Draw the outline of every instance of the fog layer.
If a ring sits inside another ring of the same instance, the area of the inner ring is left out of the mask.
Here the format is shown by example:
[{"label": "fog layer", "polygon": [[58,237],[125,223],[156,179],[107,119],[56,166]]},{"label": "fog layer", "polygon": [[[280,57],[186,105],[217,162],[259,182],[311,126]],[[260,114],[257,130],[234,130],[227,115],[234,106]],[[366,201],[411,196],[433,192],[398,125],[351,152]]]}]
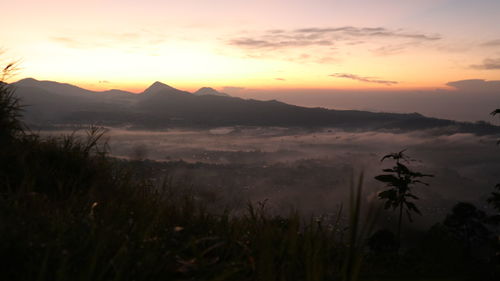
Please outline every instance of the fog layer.
[{"label": "fog layer", "polygon": [[[181,183],[195,189],[221,206],[237,209],[243,207],[248,200],[255,202],[267,200],[268,207],[279,212],[285,212],[293,208],[312,214],[334,213],[347,198],[352,177],[364,172],[364,199],[377,202],[376,196],[385,186],[372,178],[391,165],[389,161],[379,162],[383,155],[405,149],[407,154],[416,160],[407,164],[415,170],[436,175],[428,180],[429,186],[417,186],[414,191],[420,198],[418,203],[425,217],[417,219],[416,225],[434,222],[442,218],[457,201],[473,202],[482,208],[487,208],[485,201],[495,184],[500,181],[500,148],[495,145],[496,140],[492,137],[461,134],[435,136],[432,131],[421,131],[410,133],[367,132],[356,133],[327,129],[319,131],[309,131],[301,129],[275,128],[225,127],[211,130],[133,131],[110,128],[107,134],[111,154],[116,157],[138,160],[150,159],[144,162],[149,168],[149,176],[156,178],[168,177],[170,181]],[[54,134],[69,133],[51,131],[43,134]]]}]

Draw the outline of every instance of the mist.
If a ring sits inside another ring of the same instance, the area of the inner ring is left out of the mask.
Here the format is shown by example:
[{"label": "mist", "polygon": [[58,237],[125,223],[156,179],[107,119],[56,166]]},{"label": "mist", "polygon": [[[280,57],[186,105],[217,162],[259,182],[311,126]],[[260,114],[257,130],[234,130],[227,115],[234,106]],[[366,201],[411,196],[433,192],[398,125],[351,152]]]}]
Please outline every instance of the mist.
[{"label": "mist", "polygon": [[[486,199],[499,179],[498,172],[500,168],[500,148],[495,145],[495,137],[466,134],[437,135],[433,130],[407,133],[371,132],[346,132],[334,129],[326,129],[315,131],[291,128],[237,127],[225,127],[208,130],[136,131],[109,127],[106,135],[111,155],[118,158],[140,161],[149,169],[147,173],[151,178],[164,180],[194,189],[218,208],[229,208],[237,211],[245,207],[248,202],[265,202],[272,213],[286,213],[293,209],[308,215],[320,215],[335,214],[341,205],[346,204],[353,179],[358,177],[360,173],[364,173],[364,198],[366,203],[378,204],[377,193],[386,188],[373,178],[391,165],[390,161],[380,162],[384,155],[406,149],[406,153],[415,160],[408,163],[411,169],[436,176],[425,180],[430,186],[420,185],[414,188],[415,194],[421,199],[416,202],[423,213],[423,217],[417,217],[415,226],[425,227],[442,219],[457,202],[471,202],[488,211]],[[49,131],[42,134],[61,135],[69,131]],[[387,220],[394,219],[388,214]]]}]

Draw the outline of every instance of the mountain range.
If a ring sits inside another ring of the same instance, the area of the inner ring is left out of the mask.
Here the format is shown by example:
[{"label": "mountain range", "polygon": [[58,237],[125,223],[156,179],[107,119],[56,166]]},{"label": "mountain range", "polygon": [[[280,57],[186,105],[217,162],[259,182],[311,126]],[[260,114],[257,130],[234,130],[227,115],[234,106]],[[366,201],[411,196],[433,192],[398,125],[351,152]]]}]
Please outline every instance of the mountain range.
[{"label": "mountain range", "polygon": [[155,82],[141,93],[137,94],[120,90],[92,91],[72,85],[50,81],[43,81],[27,78],[14,83],[15,92],[24,106],[24,119],[33,128],[49,128],[63,126],[94,124],[109,126],[122,126],[139,129],[161,129],[185,127],[194,128],[206,128],[226,126],[273,126],[319,128],[339,128],[347,130],[398,130],[405,131],[431,129],[441,133],[465,132],[479,134],[500,134],[500,127],[483,122],[471,123],[427,117],[417,113],[402,114],[398,113],[385,113],[351,110],[338,110],[295,106],[274,100],[263,101],[233,97],[210,88],[204,87],[193,93],[177,89],[160,82]]}]

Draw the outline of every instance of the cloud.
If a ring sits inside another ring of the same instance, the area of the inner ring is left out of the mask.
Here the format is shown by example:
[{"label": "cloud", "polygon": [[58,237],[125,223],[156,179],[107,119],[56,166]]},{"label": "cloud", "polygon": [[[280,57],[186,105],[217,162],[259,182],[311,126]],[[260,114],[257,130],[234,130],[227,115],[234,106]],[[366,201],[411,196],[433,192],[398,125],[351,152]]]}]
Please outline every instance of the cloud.
[{"label": "cloud", "polygon": [[[244,52],[245,57],[263,59],[270,58],[303,63],[307,62],[325,64],[334,62],[323,58],[332,58],[339,57],[339,53],[343,51],[349,53],[353,50],[352,46],[358,46],[358,51],[364,45],[376,55],[389,55],[402,52],[408,49],[442,39],[441,35],[415,32],[411,32],[403,29],[390,29],[382,27],[361,27],[345,26],[341,27],[320,28],[316,27],[295,29],[287,29],[247,32],[244,36],[238,35],[223,39],[227,45],[238,48]],[[311,56],[299,60],[295,59],[304,52],[308,52]]]},{"label": "cloud", "polygon": [[445,85],[453,87],[460,91],[475,92],[493,92],[495,93],[500,92],[500,80],[492,80],[488,81],[481,79],[470,79],[466,80],[462,80],[450,82]]},{"label": "cloud", "polygon": [[392,30],[380,27],[371,28],[366,26],[362,28],[347,26],[348,27],[326,28],[307,28],[291,30],[270,30],[252,37],[240,37],[231,39],[227,42],[231,45],[237,46],[245,48],[260,49],[266,48],[271,49],[277,49],[310,46],[328,46],[332,45],[336,42],[344,41],[348,44],[362,44],[366,42],[359,39],[366,38],[378,39],[382,38],[403,39],[410,39],[413,41],[431,41],[440,40],[442,36],[419,33],[415,33],[399,30]]},{"label": "cloud", "polygon": [[77,49],[103,48],[114,48],[112,49],[120,48],[130,52],[134,52],[138,50],[144,49],[146,45],[148,49],[163,44],[165,41],[165,36],[160,34],[156,34],[146,31],[137,32],[115,33],[111,32],[94,33],[80,33],[77,37],[69,36],[54,36],[49,39],[68,48]]},{"label": "cloud", "polygon": [[500,58],[493,59],[487,58],[488,59],[484,59],[482,64],[478,65],[471,65],[472,68],[486,70],[500,70]]},{"label": "cloud", "polygon": [[406,44],[402,44],[400,45],[389,45],[380,47],[373,50],[372,52],[377,55],[384,56],[397,54],[402,52],[409,46]]},{"label": "cloud", "polygon": [[276,49],[292,47],[318,46],[329,46],[334,44],[331,41],[325,40],[309,40],[305,39],[291,38],[287,40],[257,40],[250,38],[241,38],[230,41],[230,44],[242,47],[249,48],[263,48]]},{"label": "cloud", "polygon": [[340,60],[336,58],[326,56],[324,57],[320,57],[315,60],[315,62],[322,64],[327,64],[338,63]]},{"label": "cloud", "polygon": [[335,74],[328,75],[333,77],[350,79],[362,82],[371,83],[383,84],[388,86],[396,84],[399,82],[395,81],[383,80],[379,80],[375,77],[364,77],[353,74],[343,73],[337,73]]},{"label": "cloud", "polygon": [[107,84],[111,82],[107,80],[106,80],[99,80],[98,83],[103,84]]},{"label": "cloud", "polygon": [[497,40],[493,40],[482,43],[480,46],[491,47],[493,47],[500,46],[500,39],[495,39]]},{"label": "cloud", "polygon": [[226,86],[221,89],[223,90],[221,91],[230,93],[233,92],[238,92],[246,89],[247,88],[243,87],[227,86]]},{"label": "cloud", "polygon": [[328,34],[341,33],[355,37],[395,37],[429,41],[440,40],[442,36],[436,35],[432,35],[421,33],[415,33],[407,32],[399,30],[390,30],[385,28],[379,27],[365,27],[361,28],[349,26],[344,27],[332,28],[309,28],[299,29],[295,32],[306,33],[311,33]]},{"label": "cloud", "polygon": [[275,78],[275,80],[282,81],[286,81],[286,79],[282,78]]},{"label": "cloud", "polygon": [[78,49],[85,49],[90,47],[90,45],[88,43],[68,37],[61,36],[59,37],[54,37],[50,38],[51,40],[55,42],[63,45],[69,48]]}]

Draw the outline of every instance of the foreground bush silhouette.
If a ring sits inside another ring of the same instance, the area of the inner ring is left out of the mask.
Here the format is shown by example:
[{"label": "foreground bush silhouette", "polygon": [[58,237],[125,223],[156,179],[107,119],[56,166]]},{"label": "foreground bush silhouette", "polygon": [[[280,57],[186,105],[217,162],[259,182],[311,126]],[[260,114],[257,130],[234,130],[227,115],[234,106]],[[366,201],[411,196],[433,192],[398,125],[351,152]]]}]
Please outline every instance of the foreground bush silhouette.
[{"label": "foreground bush silhouette", "polygon": [[401,238],[401,232],[403,213],[405,211],[410,222],[412,222],[412,212],[422,215],[416,204],[409,200],[416,200],[420,199],[411,192],[414,185],[418,184],[429,185],[419,179],[425,177],[433,177],[433,175],[420,173],[409,169],[403,162],[408,162],[412,159],[405,154],[405,150],[399,152],[386,155],[382,157],[381,162],[387,159],[391,159],[395,161],[393,168],[383,169],[386,174],[382,174],[375,177],[375,179],[386,184],[389,189],[383,191],[378,194],[379,199],[385,200],[384,208],[389,209],[398,210],[399,214],[398,214],[397,237],[399,241]]},{"label": "foreground bush silhouette", "polygon": [[472,204],[463,202],[458,202],[453,208],[451,214],[447,215],[443,223],[447,227],[451,230],[451,232],[461,243],[464,247],[464,254],[466,258],[470,258],[474,257],[479,258],[490,259],[494,254],[495,237],[492,232],[488,227],[488,216],[482,211]]},{"label": "foreground bush silhouette", "polygon": [[[500,192],[496,192],[492,192],[490,197],[488,199],[488,203],[492,204],[495,209],[499,212],[500,212]],[[500,109],[497,109],[492,112],[491,113],[492,116],[497,116],[495,115],[500,114]],[[500,191],[500,183],[495,186],[496,190],[497,189]],[[497,145],[500,145],[500,139],[498,142],[497,140]]]},{"label": "foreground bush silhouette", "polygon": [[368,245],[371,251],[372,251],[378,255],[385,254],[389,254],[396,253],[399,248],[399,242],[393,232],[387,229],[383,229],[378,231],[371,236],[368,241]]}]

